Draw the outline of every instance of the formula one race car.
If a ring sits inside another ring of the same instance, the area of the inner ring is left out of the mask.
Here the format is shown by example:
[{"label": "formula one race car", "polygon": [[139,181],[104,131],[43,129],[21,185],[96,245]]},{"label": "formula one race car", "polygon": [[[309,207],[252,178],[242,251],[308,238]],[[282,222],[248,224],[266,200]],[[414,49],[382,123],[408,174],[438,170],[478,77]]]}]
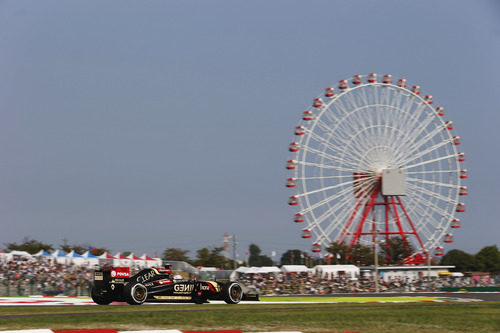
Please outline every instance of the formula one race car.
[{"label": "formula one race car", "polygon": [[229,304],[236,304],[243,300],[258,300],[258,294],[244,292],[244,287],[237,282],[202,281],[196,280],[173,280],[172,271],[169,266],[165,268],[146,268],[131,277],[130,267],[107,267],[94,271],[94,280],[91,291],[92,300],[99,305],[107,305],[114,301],[127,303],[133,305],[139,305],[145,302],[177,302],[202,304],[212,300],[223,300]]}]

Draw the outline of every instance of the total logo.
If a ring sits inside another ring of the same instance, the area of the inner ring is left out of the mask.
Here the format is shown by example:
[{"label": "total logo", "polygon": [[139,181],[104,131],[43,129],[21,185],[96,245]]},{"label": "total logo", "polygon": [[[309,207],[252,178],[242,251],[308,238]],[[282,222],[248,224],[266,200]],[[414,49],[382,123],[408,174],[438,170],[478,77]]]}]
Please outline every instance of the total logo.
[{"label": "total logo", "polygon": [[111,270],[110,275],[113,278],[127,278],[131,275],[130,274],[128,270],[122,270],[116,269],[118,270]]}]

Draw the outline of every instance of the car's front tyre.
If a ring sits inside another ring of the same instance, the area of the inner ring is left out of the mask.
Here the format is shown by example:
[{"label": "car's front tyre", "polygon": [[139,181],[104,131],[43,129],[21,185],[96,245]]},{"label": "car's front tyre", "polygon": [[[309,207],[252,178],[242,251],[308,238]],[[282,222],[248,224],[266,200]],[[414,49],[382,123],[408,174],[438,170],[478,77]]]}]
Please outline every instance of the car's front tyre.
[{"label": "car's front tyre", "polygon": [[242,288],[240,284],[236,282],[231,282],[224,285],[223,284],[222,292],[224,301],[228,304],[237,304],[241,301],[243,296],[243,292]]}]

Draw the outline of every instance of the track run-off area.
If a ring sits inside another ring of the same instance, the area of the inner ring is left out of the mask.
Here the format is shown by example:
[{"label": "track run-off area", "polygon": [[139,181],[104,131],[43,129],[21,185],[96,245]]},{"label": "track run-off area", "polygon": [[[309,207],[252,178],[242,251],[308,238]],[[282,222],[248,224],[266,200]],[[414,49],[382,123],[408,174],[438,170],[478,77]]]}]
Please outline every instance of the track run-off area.
[{"label": "track run-off area", "polygon": [[[273,296],[261,297],[261,300],[257,302],[242,302],[239,304],[279,304],[288,303],[292,304],[303,303],[386,303],[417,302],[469,302],[492,301],[500,301],[500,293],[422,293],[416,294],[404,293],[364,294],[343,294],[312,296]],[[90,305],[97,305],[88,297],[54,297],[31,296],[27,297],[0,297],[0,306],[67,306]],[[224,304],[224,301],[212,301],[205,305],[216,304]],[[129,305],[128,304],[115,302],[111,306]],[[145,303],[148,304],[170,304],[168,303]]]}]

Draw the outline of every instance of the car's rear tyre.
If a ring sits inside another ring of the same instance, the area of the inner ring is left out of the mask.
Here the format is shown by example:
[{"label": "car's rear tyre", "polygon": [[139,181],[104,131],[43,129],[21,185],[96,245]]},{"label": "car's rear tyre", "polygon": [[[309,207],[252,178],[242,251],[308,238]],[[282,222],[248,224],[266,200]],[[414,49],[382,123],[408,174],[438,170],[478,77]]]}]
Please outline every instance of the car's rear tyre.
[{"label": "car's rear tyre", "polygon": [[111,303],[112,299],[111,295],[107,292],[101,290],[95,289],[97,288],[93,287],[91,289],[91,297],[94,302],[99,305],[107,305]]},{"label": "car's rear tyre", "polygon": [[125,286],[124,290],[124,294],[126,302],[131,305],[139,305],[143,304],[147,297],[147,289],[143,284],[139,283],[135,283],[135,284],[130,283]]},{"label": "car's rear tyre", "polygon": [[223,298],[226,303],[229,304],[238,304],[241,300],[243,296],[243,292],[242,288],[240,284],[236,282],[231,282],[226,284],[225,284],[222,289]]}]

